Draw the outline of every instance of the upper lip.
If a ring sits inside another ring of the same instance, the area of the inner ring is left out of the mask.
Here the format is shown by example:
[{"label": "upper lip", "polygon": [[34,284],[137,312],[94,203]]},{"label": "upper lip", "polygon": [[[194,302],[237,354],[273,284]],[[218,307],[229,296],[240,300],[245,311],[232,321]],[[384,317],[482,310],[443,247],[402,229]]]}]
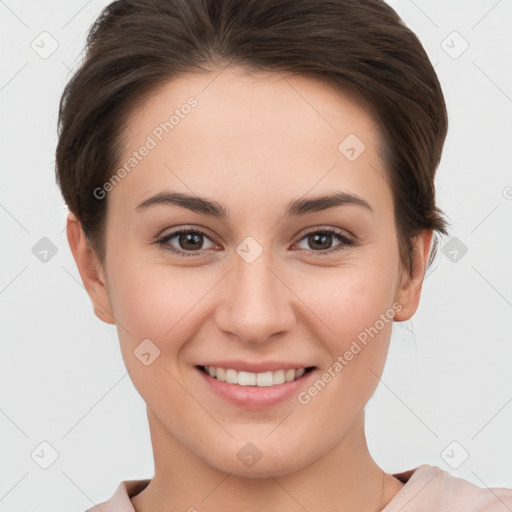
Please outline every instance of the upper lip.
[{"label": "upper lip", "polygon": [[217,367],[228,369],[233,369],[237,371],[244,371],[254,373],[261,373],[271,371],[306,368],[310,368],[314,365],[300,363],[288,362],[271,361],[251,362],[239,360],[231,360],[229,361],[212,361],[198,366]]}]

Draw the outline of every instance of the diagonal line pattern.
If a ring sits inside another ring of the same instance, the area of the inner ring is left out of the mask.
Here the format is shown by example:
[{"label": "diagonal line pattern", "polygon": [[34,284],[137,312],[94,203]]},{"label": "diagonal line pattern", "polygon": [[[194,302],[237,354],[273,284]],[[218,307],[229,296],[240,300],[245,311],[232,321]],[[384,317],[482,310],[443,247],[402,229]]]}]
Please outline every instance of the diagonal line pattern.
[{"label": "diagonal line pattern", "polygon": [[61,28],[61,30],[65,28],[83,9],[92,1],[90,0],[89,0],[70,18]]},{"label": "diagonal line pattern", "polygon": [[500,206],[498,203],[498,205],[482,219],[470,232],[470,234],[474,232],[496,209]]},{"label": "diagonal line pattern", "polygon": [[30,27],[23,21],[23,19],[14,12],[12,8],[11,8],[2,0],[0,0],[0,3],[4,5],[27,29]]},{"label": "diagonal line pattern", "polygon": [[1,408],[0,411],[15,427],[28,439],[29,439],[29,436],[13,421]]},{"label": "diagonal line pattern", "polygon": [[232,473],[231,472],[227,474],[226,475],[208,494],[201,500],[201,504],[202,503],[219,487]]},{"label": "diagonal line pattern", "polygon": [[325,117],[321,115],[319,111],[306,99],[304,95],[300,93],[296,87],[295,87],[285,78],[286,83],[307,103],[331,128],[336,132],[336,128],[329,123]]},{"label": "diagonal line pattern", "polygon": [[123,379],[128,375],[129,371],[124,374],[123,374],[121,378],[117,380],[111,388],[86,412],[68,431],[61,437],[61,440],[65,439],[65,438],[77,425],[81,423],[86,416],[110,393],[119,383]]},{"label": "diagonal line pattern", "polygon": [[498,0],[494,6],[476,22],[475,25],[472,26],[471,29],[472,30],[487,17],[492,10],[499,4],[500,4],[502,0]]},{"label": "diagonal line pattern", "polygon": [[1,291],[0,289],[0,294],[1,294],[17,279],[28,267],[28,265],[27,265],[5,286]]},{"label": "diagonal line pattern", "polygon": [[477,432],[473,435],[472,440],[486,428],[493,420],[504,409],[512,400],[512,398],[511,398],[482,426]]},{"label": "diagonal line pattern", "polygon": [[290,493],[275,477],[271,474],[267,472],[267,473],[281,488],[297,505],[301,507],[301,509],[307,512],[307,509]]},{"label": "diagonal line pattern", "polygon": [[426,17],[438,30],[439,28],[439,26],[424,12],[413,0],[408,0]]},{"label": "diagonal line pattern", "polygon": [[29,473],[28,471],[24,476],[19,479],[6,493],[0,498],[0,502],[7,497],[8,494],[24,479]]},{"label": "diagonal line pattern", "polygon": [[288,414],[264,437],[268,438],[283,422],[294,412],[295,412],[295,409]]},{"label": "diagonal line pattern", "polygon": [[28,234],[29,234],[29,232],[19,221],[13,214],[11,214],[1,203],[0,206],[15,222]]},{"label": "diagonal line pattern", "polygon": [[494,490],[487,485],[473,470],[472,472],[489,491],[505,506],[508,510],[512,512],[512,508],[511,508],[496,494]]},{"label": "diagonal line pattern", "polygon": [[91,510],[97,510],[101,512],[106,512],[106,511],[94,503],[94,501],[76,484],[65,472],[61,470],[61,473],[79,490],[94,506],[95,507]]},{"label": "diagonal line pattern", "polygon": [[222,73],[225,69],[229,67],[230,63],[227,64],[227,65],[218,72],[215,76],[201,91],[201,93],[205,91]]},{"label": "diagonal line pattern", "polygon": [[2,86],[0,87],[0,91],[1,91],[25,68],[29,63],[30,62],[26,62],[8,81]]},{"label": "diagonal line pattern", "polygon": [[512,307],[512,303],[501,294],[485,277],[472,265],[471,266],[476,273],[496,292],[508,305]]},{"label": "diagonal line pattern", "polygon": [[512,98],[509,97],[497,84],[497,83],[490,78],[474,61],[471,61],[474,66],[494,85],[510,102],[512,102]]}]

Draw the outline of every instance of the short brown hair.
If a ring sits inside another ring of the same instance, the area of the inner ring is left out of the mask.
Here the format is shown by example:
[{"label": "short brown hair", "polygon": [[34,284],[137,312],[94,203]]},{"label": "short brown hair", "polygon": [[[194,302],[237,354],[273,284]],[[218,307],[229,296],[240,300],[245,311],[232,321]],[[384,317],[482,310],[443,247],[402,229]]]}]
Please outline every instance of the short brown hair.
[{"label": "short brown hair", "polygon": [[117,0],[104,9],[88,33],[85,59],[65,87],[59,107],[59,137],[56,153],[56,177],[66,203],[79,220],[87,237],[102,263],[105,257],[106,200],[99,200],[92,192],[109,180],[120,160],[122,149],[122,127],[139,102],[160,86],[183,73],[214,70],[229,65],[264,71],[286,72],[327,82],[362,99],[378,120],[385,145],[381,150],[392,190],[401,262],[411,271],[413,239],[425,228],[436,231],[428,265],[432,263],[437,250],[439,234],[447,234],[448,223],[436,205],[434,181],[448,127],[447,112],[440,83],[425,51],[415,34],[405,26],[395,11],[382,0]]}]

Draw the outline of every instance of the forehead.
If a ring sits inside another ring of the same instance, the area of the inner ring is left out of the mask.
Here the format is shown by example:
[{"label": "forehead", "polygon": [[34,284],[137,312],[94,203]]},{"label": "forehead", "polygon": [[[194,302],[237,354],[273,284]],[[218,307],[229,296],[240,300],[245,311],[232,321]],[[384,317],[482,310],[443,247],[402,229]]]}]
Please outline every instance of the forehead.
[{"label": "forehead", "polygon": [[[322,81],[302,76],[293,76],[285,73],[255,72],[236,67],[207,73],[190,73],[176,77],[148,95],[132,113],[124,130],[130,141],[142,138],[157,125],[169,121],[175,112],[177,118],[173,120],[173,137],[186,136],[193,128],[194,136],[206,143],[217,134],[227,137],[235,137],[238,143],[243,143],[259,134],[267,138],[270,133],[281,136],[322,140],[329,134],[327,144],[333,136],[337,138],[349,131],[374,144],[378,142],[379,133],[376,120],[370,111],[370,105],[360,96],[348,91],[342,91]],[[198,105],[188,110],[186,103],[188,98],[194,98]],[[181,123],[185,117],[191,117],[192,121]],[[200,123],[194,123],[193,118],[201,117]]]},{"label": "forehead", "polygon": [[208,73],[190,73],[177,77],[155,91],[133,110],[124,129],[124,154],[119,166],[125,165],[142,146],[152,147],[144,157],[132,162],[128,174],[110,195],[109,201],[134,207],[147,196],[164,188],[202,195],[223,197],[234,191],[263,200],[283,193],[286,186],[287,196],[298,197],[319,186],[333,188],[369,188],[377,183],[382,189],[384,174],[382,158],[378,152],[381,136],[376,120],[365,104],[352,95],[317,80],[280,73],[251,72],[236,67]]}]

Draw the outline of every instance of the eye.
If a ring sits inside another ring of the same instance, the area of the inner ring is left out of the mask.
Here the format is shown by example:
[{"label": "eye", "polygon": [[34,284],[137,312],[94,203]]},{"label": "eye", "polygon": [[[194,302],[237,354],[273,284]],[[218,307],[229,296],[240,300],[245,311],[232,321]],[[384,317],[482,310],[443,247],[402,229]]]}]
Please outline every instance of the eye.
[{"label": "eye", "polygon": [[[197,228],[183,228],[178,230],[174,231],[155,242],[158,246],[179,256],[202,256],[207,248],[203,247],[204,239],[209,240],[213,247],[218,247],[211,239],[207,233]],[[305,249],[310,253],[315,255],[322,255],[332,253],[338,251],[356,243],[341,232],[333,228],[325,228],[319,229],[317,228],[306,233],[299,241],[306,240],[312,249]],[[340,243],[332,248],[327,246],[331,246],[333,239],[337,239]],[[177,247],[170,243],[176,238]]]},{"label": "eye", "polygon": [[[180,256],[195,256],[203,254],[203,239],[208,239],[215,246],[208,235],[203,231],[196,228],[192,229],[188,228],[184,228],[175,231],[163,237],[156,242],[157,245]],[[177,239],[178,248],[172,246],[170,243],[173,239]]]},{"label": "eye", "polygon": [[[309,232],[299,240],[306,240],[306,242],[310,247],[318,249],[316,250],[305,249],[309,252],[315,255],[332,253],[338,251],[355,244],[355,242],[346,236],[340,231],[333,228],[325,228],[319,229],[317,228]],[[332,243],[333,239],[337,239],[341,242],[332,248],[330,247]]]}]

